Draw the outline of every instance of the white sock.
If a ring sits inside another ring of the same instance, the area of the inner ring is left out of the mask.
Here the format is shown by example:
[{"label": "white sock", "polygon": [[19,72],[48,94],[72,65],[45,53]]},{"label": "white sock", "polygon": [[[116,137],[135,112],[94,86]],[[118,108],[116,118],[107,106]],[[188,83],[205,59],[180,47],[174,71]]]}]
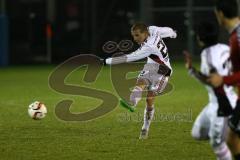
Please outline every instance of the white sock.
[{"label": "white sock", "polygon": [[216,153],[217,159],[218,160],[232,160],[232,156],[230,151],[228,147],[224,141],[223,143],[222,143],[218,146],[213,148],[215,155]]},{"label": "white sock", "polygon": [[130,96],[130,101],[135,107],[140,100],[141,100],[142,96],[142,88],[138,86],[135,86],[133,90],[132,91],[132,92]]},{"label": "white sock", "polygon": [[154,106],[152,106],[153,109],[150,111],[147,110],[147,107],[145,108],[144,113],[144,123],[142,127],[142,131],[144,128],[145,130],[149,130],[150,125],[152,118],[153,120],[154,113]]}]

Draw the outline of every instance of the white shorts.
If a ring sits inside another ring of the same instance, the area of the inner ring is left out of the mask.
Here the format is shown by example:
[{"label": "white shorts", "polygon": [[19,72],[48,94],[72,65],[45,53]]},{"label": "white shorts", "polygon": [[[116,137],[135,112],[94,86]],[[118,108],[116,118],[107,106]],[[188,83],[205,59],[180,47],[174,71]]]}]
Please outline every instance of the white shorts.
[{"label": "white shorts", "polygon": [[147,82],[147,88],[149,91],[153,91],[156,93],[154,94],[159,94],[163,92],[168,82],[169,77],[164,75],[158,74],[158,69],[159,65],[155,64],[146,64],[143,69],[138,76],[138,80],[141,79]]},{"label": "white shorts", "polygon": [[196,119],[193,126],[192,131],[192,136],[197,139],[210,139],[210,142],[212,146],[216,146],[220,145],[223,141],[225,141],[226,136],[227,124],[227,119],[224,117],[218,117],[217,114],[218,104],[216,103],[209,103],[201,112]]}]

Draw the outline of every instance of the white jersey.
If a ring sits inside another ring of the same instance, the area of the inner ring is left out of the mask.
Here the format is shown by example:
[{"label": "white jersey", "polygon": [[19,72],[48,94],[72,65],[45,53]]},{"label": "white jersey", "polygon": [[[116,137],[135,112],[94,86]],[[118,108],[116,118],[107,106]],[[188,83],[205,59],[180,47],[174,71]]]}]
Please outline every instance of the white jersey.
[{"label": "white jersey", "polygon": [[143,44],[141,44],[140,48],[133,52],[129,54],[123,56],[111,58],[106,59],[106,64],[117,64],[126,62],[130,62],[139,60],[147,57],[147,63],[161,63],[167,65],[171,70],[170,60],[169,62],[168,52],[167,48],[162,39],[168,37],[172,38],[176,38],[176,32],[172,29],[168,27],[149,26],[148,28],[149,34],[148,38],[146,40]]},{"label": "white jersey", "polygon": [[[206,75],[210,75],[211,70],[214,69],[215,69],[216,72],[223,76],[229,75],[229,74],[231,70],[231,64],[229,60],[230,52],[229,46],[228,46],[224,44],[217,44],[212,46],[211,46],[203,50],[201,54],[201,72]],[[228,98],[229,99],[232,106],[235,106],[235,102],[237,97],[235,91],[234,93],[233,87],[229,87],[225,85],[224,84],[224,89]],[[212,88],[208,86],[206,86],[206,87],[208,91],[209,101],[212,102],[217,102],[217,97],[216,97]]]}]

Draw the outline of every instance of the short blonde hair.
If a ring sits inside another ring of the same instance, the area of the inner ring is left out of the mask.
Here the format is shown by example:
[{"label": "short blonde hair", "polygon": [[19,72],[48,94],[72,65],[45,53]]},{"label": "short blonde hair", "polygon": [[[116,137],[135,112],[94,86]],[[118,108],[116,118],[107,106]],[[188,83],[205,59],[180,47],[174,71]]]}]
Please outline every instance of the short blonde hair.
[{"label": "short blonde hair", "polygon": [[148,28],[146,24],[140,22],[136,22],[138,23],[133,24],[131,28],[131,31],[140,30],[141,33],[146,32],[148,32]]}]

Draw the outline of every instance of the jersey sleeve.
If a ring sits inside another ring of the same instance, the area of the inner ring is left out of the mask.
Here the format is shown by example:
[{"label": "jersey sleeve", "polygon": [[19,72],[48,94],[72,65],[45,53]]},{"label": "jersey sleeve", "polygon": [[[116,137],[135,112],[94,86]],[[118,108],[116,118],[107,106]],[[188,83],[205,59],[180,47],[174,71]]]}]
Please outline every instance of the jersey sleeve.
[{"label": "jersey sleeve", "polygon": [[129,54],[117,57],[107,58],[106,60],[106,64],[110,64],[108,65],[114,64],[118,64],[122,63],[131,62],[146,58],[147,57],[152,53],[152,51],[151,47],[147,45],[143,45],[142,47],[135,51]]},{"label": "jersey sleeve", "polygon": [[164,38],[170,37],[171,38],[176,38],[177,36],[176,32],[171,28],[169,27],[158,27],[158,31],[159,31],[161,37]]},{"label": "jersey sleeve", "polygon": [[201,73],[206,74],[204,75],[209,75],[209,68],[207,63],[206,54],[207,53],[203,52],[201,54],[201,60],[200,69]]},{"label": "jersey sleeve", "polygon": [[240,71],[238,72],[236,72],[232,75],[228,76],[224,76],[223,79],[224,84],[230,85],[234,85],[239,83],[240,81]]},{"label": "jersey sleeve", "polygon": [[224,76],[223,79],[224,83],[228,85],[233,85],[240,84],[240,73],[239,68],[240,64],[239,60],[240,48],[240,37],[238,33],[240,33],[240,28],[237,28],[237,32],[234,33],[236,34],[232,34],[230,40],[231,52],[231,56],[230,56],[233,68],[233,74],[228,76]]}]

